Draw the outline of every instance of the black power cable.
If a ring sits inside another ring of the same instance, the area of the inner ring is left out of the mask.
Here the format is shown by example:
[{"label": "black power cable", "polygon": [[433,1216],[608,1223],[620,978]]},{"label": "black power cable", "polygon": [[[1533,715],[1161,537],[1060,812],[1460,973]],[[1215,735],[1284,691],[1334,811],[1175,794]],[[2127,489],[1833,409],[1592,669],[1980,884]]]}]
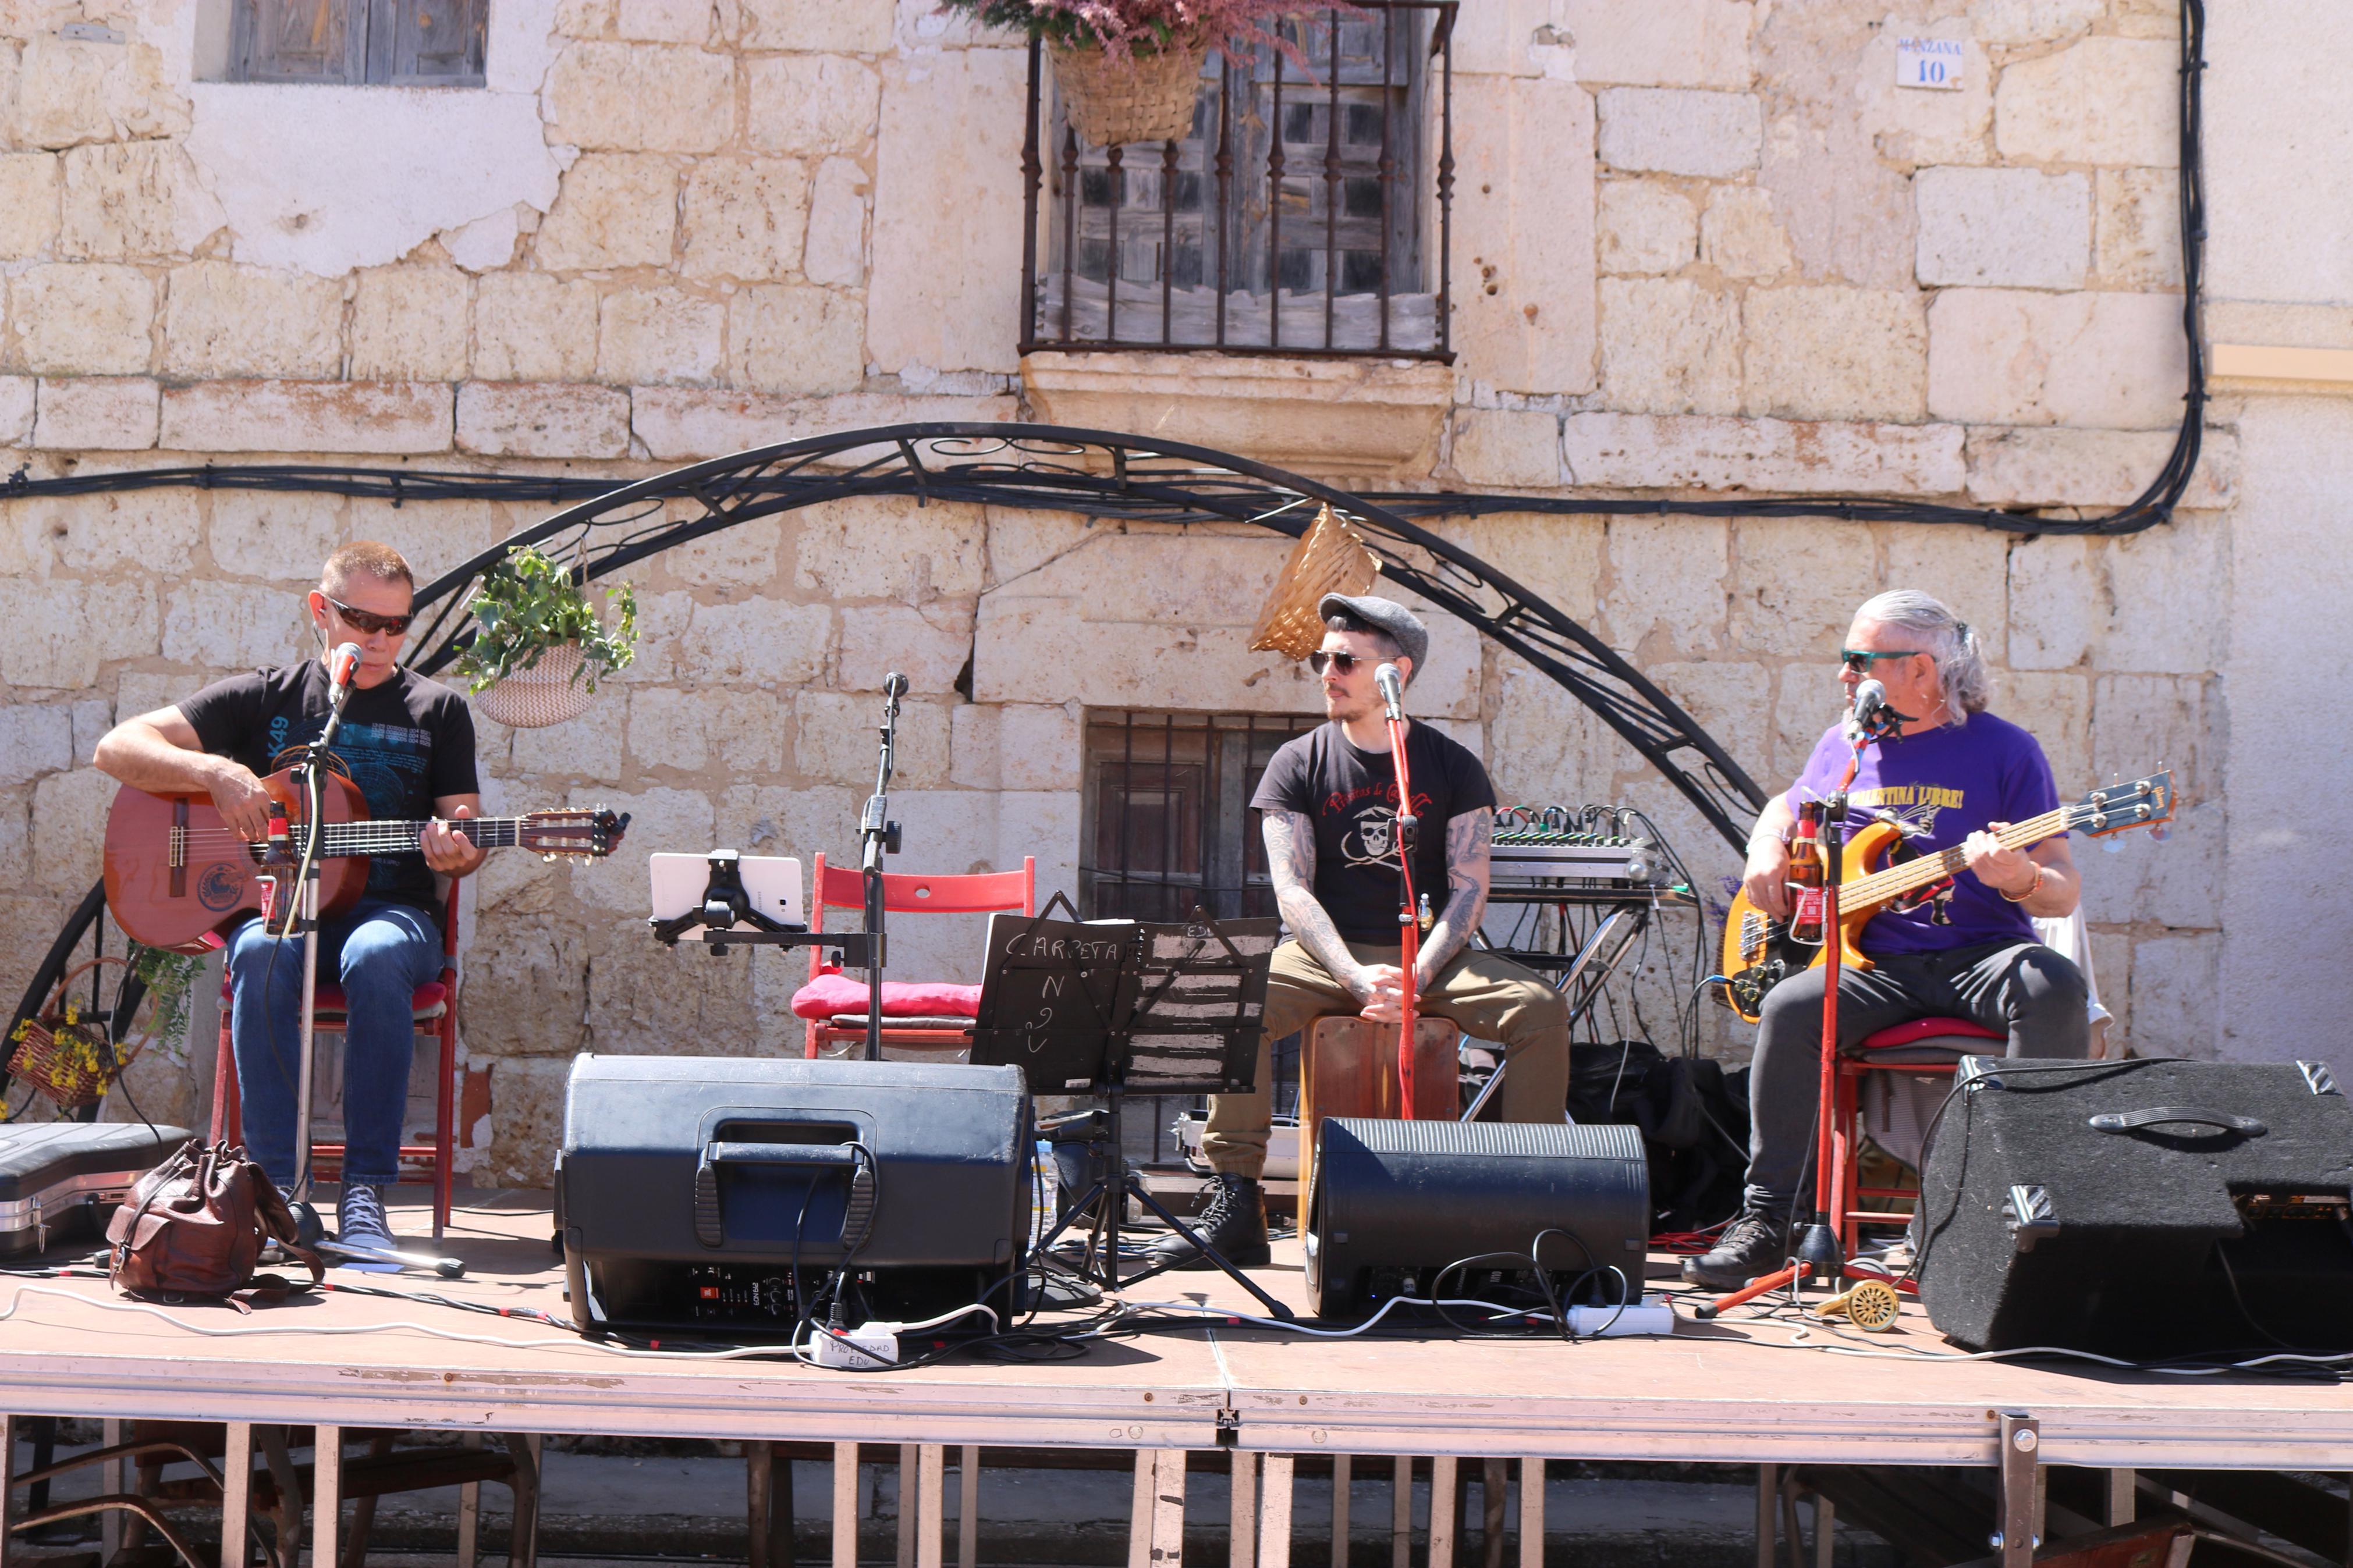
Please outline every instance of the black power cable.
[{"label": "black power cable", "polygon": [[[2183,418],[2166,462],[2141,494],[2112,513],[2088,518],[2050,518],[2027,510],[1968,507],[1875,497],[1760,497],[1722,500],[1612,497],[1567,498],[1475,493],[1361,492],[1364,499],[1408,519],[1513,513],[1700,516],[1736,518],[1830,518],[1849,521],[1972,525],[2021,535],[2126,535],[2168,521],[2191,481],[2200,454],[2207,395],[2200,300],[2206,217],[2201,160],[2204,0],[2181,0],[2179,104],[2180,237],[2187,379]],[[475,500],[558,504],[592,500],[637,482],[595,478],[298,464],[208,464],[34,479],[24,466],[0,484],[0,499],[69,496],[178,487],[332,494],[392,501]],[[1228,521],[1229,512],[1187,508],[1161,492],[1142,499],[1116,476],[1093,485],[1073,473],[1053,497],[1055,509],[1101,516],[1151,516],[1165,521]],[[1018,505],[1037,477],[997,463],[904,475],[897,486],[929,499]],[[733,504],[807,493],[812,500],[841,493],[840,477],[794,472],[751,479],[725,498]],[[1229,498],[1262,489],[1264,500],[1279,505],[1279,491],[1247,482],[1219,486]],[[690,521],[673,543],[710,530]],[[1029,500],[1043,506],[1045,494],[1038,489]]]}]

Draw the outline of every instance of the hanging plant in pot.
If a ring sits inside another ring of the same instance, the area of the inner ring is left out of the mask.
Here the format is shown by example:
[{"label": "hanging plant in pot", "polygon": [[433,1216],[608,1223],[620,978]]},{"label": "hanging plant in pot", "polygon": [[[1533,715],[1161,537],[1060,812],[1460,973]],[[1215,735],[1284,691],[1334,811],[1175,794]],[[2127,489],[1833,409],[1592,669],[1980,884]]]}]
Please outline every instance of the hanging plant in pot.
[{"label": "hanging plant in pot", "polygon": [[1096,146],[1177,140],[1189,133],[1206,55],[1213,47],[1231,53],[1258,43],[1276,47],[1303,68],[1306,61],[1295,46],[1271,34],[1261,24],[1301,8],[1299,0],[943,0],[943,11],[968,15],[986,26],[1018,30],[1044,42],[1068,119],[1082,139]]},{"label": "hanging plant in pot", "polygon": [[626,668],[634,659],[637,606],[632,585],[622,582],[607,596],[615,619],[609,628],[588,602],[570,570],[527,545],[515,550],[487,574],[469,609],[476,624],[474,638],[456,661],[456,672],[468,678],[478,712],[496,721],[515,728],[543,728],[585,713],[601,676]]}]

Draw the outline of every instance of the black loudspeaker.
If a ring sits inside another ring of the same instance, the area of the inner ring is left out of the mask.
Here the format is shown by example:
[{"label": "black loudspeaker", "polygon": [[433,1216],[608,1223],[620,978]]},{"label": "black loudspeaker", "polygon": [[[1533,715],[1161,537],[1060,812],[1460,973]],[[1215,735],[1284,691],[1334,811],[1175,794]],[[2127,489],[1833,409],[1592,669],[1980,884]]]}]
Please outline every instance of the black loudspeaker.
[{"label": "black loudspeaker", "polygon": [[1961,1063],[1924,1171],[1918,1277],[1924,1304],[1936,1328],[1972,1351],[2053,1345],[2135,1359],[2297,1349],[2353,1350],[2353,1109],[2322,1064],[2242,1065],[2161,1060],[2089,1062],[1967,1058]]},{"label": "black loudspeaker", "polygon": [[[1585,1304],[1640,1300],[1649,1232],[1648,1166],[1641,1132],[1635,1126],[1503,1123],[1334,1118],[1321,1122],[1305,1242],[1305,1279],[1319,1316],[1359,1320],[1393,1296],[1427,1297],[1444,1266],[1485,1254],[1528,1254],[1546,1230],[1540,1255],[1545,1270]],[[1448,1295],[1479,1300],[1482,1281],[1532,1285],[1530,1267],[1493,1258],[1447,1278]]]},{"label": "black loudspeaker", "polygon": [[1018,1068],[851,1060],[590,1056],[575,1058],[569,1079],[554,1191],[575,1318],[582,1324],[788,1333],[839,1266],[846,1264],[851,1326],[873,1317],[912,1321],[982,1300],[1008,1319],[1016,1305],[1005,1285],[1023,1260],[1029,1207],[1029,1100]]}]

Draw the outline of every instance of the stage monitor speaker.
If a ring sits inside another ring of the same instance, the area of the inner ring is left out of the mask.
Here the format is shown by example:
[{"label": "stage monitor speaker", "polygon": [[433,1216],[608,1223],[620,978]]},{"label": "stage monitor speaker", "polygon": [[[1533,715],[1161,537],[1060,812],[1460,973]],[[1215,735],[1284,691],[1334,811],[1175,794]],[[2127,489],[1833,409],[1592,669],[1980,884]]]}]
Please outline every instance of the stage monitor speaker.
[{"label": "stage monitor speaker", "polygon": [[2321,1063],[2242,1065],[2155,1059],[2092,1062],[1964,1058],[1941,1115],[1924,1171],[1918,1283],[1932,1324],[1971,1351],[2052,1345],[2134,1359],[2296,1349],[2353,1350],[2353,1110]]},{"label": "stage monitor speaker", "polygon": [[554,1192],[575,1318],[583,1325],[789,1333],[811,1297],[846,1259],[853,1324],[871,1317],[913,1321],[985,1299],[1004,1318],[1016,1307],[1005,1288],[1027,1246],[1031,1139],[1029,1098],[1018,1068],[853,1060],[589,1056],[575,1058],[568,1083]]},{"label": "stage monitor speaker", "polygon": [[[1427,1297],[1445,1266],[1485,1254],[1529,1255],[1546,1231],[1539,1257],[1546,1273],[1588,1305],[1639,1300],[1643,1282],[1650,1215],[1647,1159],[1640,1131],[1632,1126],[1474,1122],[1335,1118],[1321,1122],[1305,1241],[1307,1286],[1321,1317],[1360,1320],[1395,1295]],[[1448,1296],[1481,1300],[1489,1287],[1535,1289],[1530,1266],[1505,1256],[1448,1274]]]}]

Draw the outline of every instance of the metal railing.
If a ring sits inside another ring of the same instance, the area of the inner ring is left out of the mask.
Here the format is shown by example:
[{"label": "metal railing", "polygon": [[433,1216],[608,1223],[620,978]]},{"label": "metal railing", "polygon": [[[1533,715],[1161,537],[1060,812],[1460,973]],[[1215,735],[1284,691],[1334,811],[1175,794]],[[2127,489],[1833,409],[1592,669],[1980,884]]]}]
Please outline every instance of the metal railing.
[{"label": "metal railing", "polygon": [[1084,147],[1056,102],[1042,47],[1031,44],[1024,149],[1023,352],[1146,349],[1309,356],[1451,359],[1451,36],[1457,0],[1362,0],[1349,10],[1311,10],[1278,24],[1295,56],[1269,47],[1208,57],[1189,135],[1156,145]]}]

